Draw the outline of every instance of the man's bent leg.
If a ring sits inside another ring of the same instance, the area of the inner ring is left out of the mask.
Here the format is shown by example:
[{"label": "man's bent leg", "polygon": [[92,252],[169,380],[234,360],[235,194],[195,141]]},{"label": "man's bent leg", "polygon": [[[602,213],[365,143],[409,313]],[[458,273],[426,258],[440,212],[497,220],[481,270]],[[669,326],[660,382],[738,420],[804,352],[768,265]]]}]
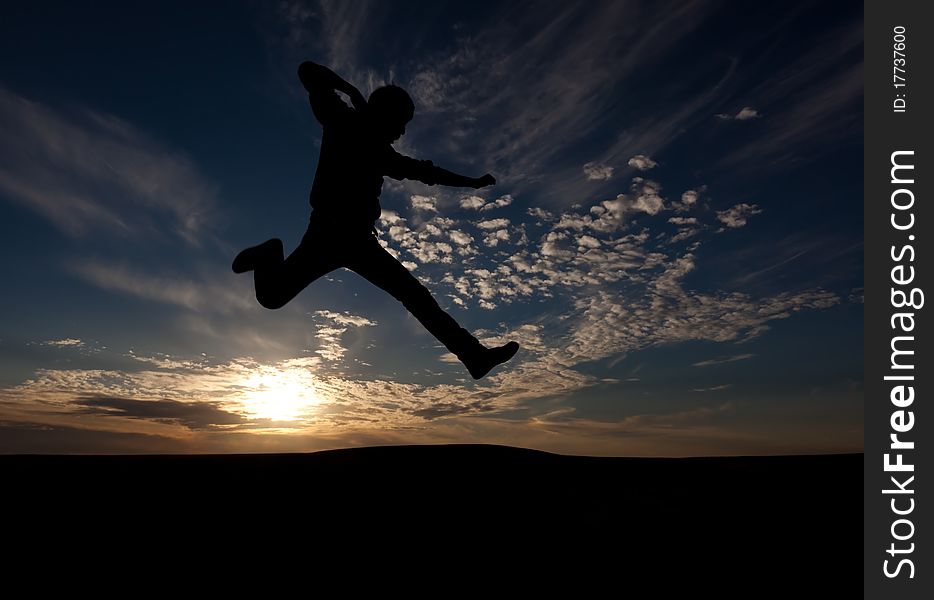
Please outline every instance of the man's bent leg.
[{"label": "man's bent leg", "polygon": [[280,241],[277,252],[268,252],[261,263],[257,264],[254,269],[254,283],[256,296],[259,303],[266,308],[277,309],[285,305],[313,281],[338,267],[336,261],[325,255],[325,251],[317,245],[308,243],[304,238],[299,247],[284,259]]}]

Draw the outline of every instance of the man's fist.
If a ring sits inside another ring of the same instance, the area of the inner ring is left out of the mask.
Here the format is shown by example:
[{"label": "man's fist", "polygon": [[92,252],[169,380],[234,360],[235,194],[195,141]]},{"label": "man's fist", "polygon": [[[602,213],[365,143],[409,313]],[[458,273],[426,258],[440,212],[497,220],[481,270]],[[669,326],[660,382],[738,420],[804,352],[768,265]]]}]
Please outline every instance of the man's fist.
[{"label": "man's fist", "polygon": [[476,183],[475,188],[479,189],[480,188],[495,185],[496,181],[494,177],[488,173],[481,177],[476,179]]}]

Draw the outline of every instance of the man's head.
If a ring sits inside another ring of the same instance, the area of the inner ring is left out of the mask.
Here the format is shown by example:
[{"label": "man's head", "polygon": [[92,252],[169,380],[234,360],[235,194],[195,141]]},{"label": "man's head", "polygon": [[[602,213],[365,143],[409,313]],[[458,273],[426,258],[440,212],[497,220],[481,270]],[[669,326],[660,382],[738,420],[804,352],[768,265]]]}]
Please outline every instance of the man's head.
[{"label": "man's head", "polygon": [[405,125],[414,117],[414,104],[408,93],[400,87],[392,84],[375,89],[370,95],[367,105],[373,125],[377,130],[378,135],[390,142],[395,141],[405,133]]}]

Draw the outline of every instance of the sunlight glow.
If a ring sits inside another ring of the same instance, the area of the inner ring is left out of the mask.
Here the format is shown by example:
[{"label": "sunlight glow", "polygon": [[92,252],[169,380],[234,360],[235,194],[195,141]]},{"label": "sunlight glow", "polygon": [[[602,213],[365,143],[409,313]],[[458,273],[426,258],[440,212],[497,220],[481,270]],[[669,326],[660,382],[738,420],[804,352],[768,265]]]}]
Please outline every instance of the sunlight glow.
[{"label": "sunlight glow", "polygon": [[313,384],[313,377],[307,368],[296,366],[288,366],[284,368],[264,366],[238,383],[242,390],[240,399],[244,411],[254,418],[267,419],[274,421],[294,421],[308,415],[311,409],[319,405],[320,401]]}]

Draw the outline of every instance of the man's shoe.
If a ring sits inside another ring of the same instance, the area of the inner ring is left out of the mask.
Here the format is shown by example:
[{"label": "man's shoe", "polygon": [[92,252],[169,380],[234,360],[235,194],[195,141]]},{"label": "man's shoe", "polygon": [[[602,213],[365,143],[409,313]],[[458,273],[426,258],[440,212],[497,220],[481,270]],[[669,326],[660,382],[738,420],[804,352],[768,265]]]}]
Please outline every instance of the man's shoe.
[{"label": "man's shoe", "polygon": [[239,274],[254,270],[260,264],[266,260],[270,256],[282,256],[282,244],[281,240],[275,238],[267,241],[259,245],[248,248],[240,252],[235,258],[232,264],[232,268],[233,272]]},{"label": "man's shoe", "polygon": [[519,344],[513,341],[501,346],[494,348],[484,348],[465,362],[469,372],[474,379],[480,379],[486,375],[496,366],[509,360],[515,355],[519,348]]}]

